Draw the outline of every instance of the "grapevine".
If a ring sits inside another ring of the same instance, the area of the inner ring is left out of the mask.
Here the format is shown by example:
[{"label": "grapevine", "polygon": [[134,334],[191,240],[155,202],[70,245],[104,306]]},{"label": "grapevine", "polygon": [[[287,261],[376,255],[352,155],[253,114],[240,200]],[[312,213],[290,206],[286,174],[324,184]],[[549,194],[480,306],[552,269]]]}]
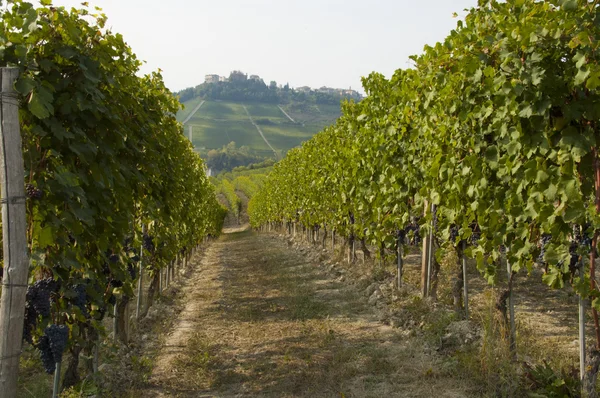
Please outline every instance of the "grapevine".
[{"label": "grapevine", "polygon": [[[38,345],[46,371],[51,371],[66,346],[64,323],[81,331],[92,327],[102,331],[99,321],[116,298],[112,288],[118,287],[119,293],[131,297],[139,272],[130,265],[142,246],[141,225],[148,225],[154,240],[165,244],[151,249],[155,252],[143,264],[152,276],[168,265],[183,247],[194,247],[209,235],[218,236],[225,216],[204,170],[204,164],[182,132],[182,127],[174,117],[181,105],[166,87],[159,71],[141,76],[139,69],[142,64],[122,37],[106,28],[106,16],[91,10],[53,6],[44,1],[38,6],[19,1],[9,1],[0,11],[0,61],[20,69],[15,86],[20,102],[19,118],[23,145],[24,182],[27,198],[27,239],[32,260],[23,331],[24,340]],[[95,343],[84,339],[85,333],[74,333],[69,344],[85,347]]]},{"label": "grapevine", "polygon": [[[397,227],[407,225],[415,217],[420,217],[419,227],[428,229],[434,219],[428,207],[437,206],[435,237],[470,244],[463,254],[476,260],[479,271],[491,283],[496,283],[501,256],[506,258],[510,274],[535,267],[537,262],[546,264],[542,278],[549,287],[562,288],[570,281],[577,294],[591,302],[596,334],[596,348],[600,350],[600,292],[594,276],[600,225],[600,150],[599,145],[600,57],[597,51],[600,28],[597,2],[562,0],[551,1],[511,0],[504,2],[481,0],[442,42],[425,48],[422,55],[412,57],[414,68],[396,71],[390,80],[375,72],[362,80],[367,96],[361,103],[344,102],[341,118],[275,164],[265,183],[249,204],[251,223],[254,227],[292,219],[300,208],[299,221],[305,226],[327,223],[344,236],[368,239],[372,245],[383,245]],[[451,244],[440,250],[454,250]],[[356,216],[349,223],[348,214]]]}]

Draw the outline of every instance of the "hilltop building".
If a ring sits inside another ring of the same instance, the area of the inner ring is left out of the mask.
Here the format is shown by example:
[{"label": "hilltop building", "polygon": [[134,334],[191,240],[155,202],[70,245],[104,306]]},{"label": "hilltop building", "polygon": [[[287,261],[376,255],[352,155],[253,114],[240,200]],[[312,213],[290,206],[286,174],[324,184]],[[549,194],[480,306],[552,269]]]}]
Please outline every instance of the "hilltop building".
[{"label": "hilltop building", "polygon": [[229,80],[229,81],[233,82],[234,81],[244,81],[248,80],[248,75],[240,71],[233,71],[230,73]]},{"label": "hilltop building", "polygon": [[205,83],[214,83],[219,82],[220,76],[215,74],[207,74],[209,75],[205,75]]},{"label": "hilltop building", "polygon": [[351,87],[348,89],[334,88],[323,86],[318,89],[313,89],[308,86],[295,87],[295,91],[300,92],[308,93],[314,91],[325,94],[332,95],[347,96],[360,99],[363,98],[361,94],[355,90],[352,90]]},{"label": "hilltop building", "polygon": [[[221,82],[236,82],[253,81],[260,82],[264,80],[258,75],[253,74],[249,76],[241,71],[235,70],[230,73],[229,77],[221,76],[214,74],[209,74],[205,75],[205,83],[210,84]],[[315,92],[330,95],[338,95],[341,97],[349,97],[361,100],[363,96],[358,92],[350,87],[349,89],[335,88],[324,86],[317,89],[313,89],[308,86],[302,86],[294,89],[296,92],[307,93]],[[284,89],[283,85],[275,86],[273,87],[279,87],[280,89]],[[276,82],[270,82],[273,84]]]},{"label": "hilltop building", "polygon": [[224,82],[228,81],[227,77],[216,75],[218,74],[209,74],[205,75],[205,83],[212,84],[210,83]]}]

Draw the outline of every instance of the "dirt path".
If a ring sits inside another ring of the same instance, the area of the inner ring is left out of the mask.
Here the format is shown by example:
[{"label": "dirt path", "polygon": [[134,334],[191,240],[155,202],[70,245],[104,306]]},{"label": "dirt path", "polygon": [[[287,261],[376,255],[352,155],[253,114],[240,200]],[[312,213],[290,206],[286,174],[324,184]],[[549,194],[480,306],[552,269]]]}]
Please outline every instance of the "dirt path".
[{"label": "dirt path", "polygon": [[280,110],[291,122],[296,123],[294,119],[279,105],[278,106],[278,107]]},{"label": "dirt path", "polygon": [[203,105],[205,102],[206,101],[201,101],[194,109],[186,118],[182,123],[184,125],[190,120]]},{"label": "dirt path", "polygon": [[265,136],[262,130],[259,125],[255,122],[246,107],[247,106],[243,106],[243,108],[248,116],[251,122],[255,127],[268,147],[273,151],[277,159],[280,159],[279,153],[274,149]]},{"label": "dirt path", "polygon": [[237,229],[229,231],[210,247],[184,287],[186,305],[155,362],[155,366],[147,387],[139,396],[150,397],[242,397],[253,396],[276,397],[475,397],[467,388],[470,383],[437,364],[435,356],[425,354],[421,343],[390,327],[383,325],[373,317],[373,309],[353,288],[328,274],[314,255],[307,256],[291,248],[285,240]]}]

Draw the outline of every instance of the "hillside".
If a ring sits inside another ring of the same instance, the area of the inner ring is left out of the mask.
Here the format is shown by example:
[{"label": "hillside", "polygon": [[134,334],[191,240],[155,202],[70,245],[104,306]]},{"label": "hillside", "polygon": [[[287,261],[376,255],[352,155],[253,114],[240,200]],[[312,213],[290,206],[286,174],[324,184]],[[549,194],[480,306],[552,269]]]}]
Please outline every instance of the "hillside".
[{"label": "hillside", "polygon": [[283,105],[267,103],[206,100],[197,97],[182,104],[186,107],[177,114],[177,119],[184,124],[185,133],[189,138],[191,130],[191,139],[198,152],[205,153],[212,149],[219,149],[234,141],[238,147],[246,147],[250,154],[271,158],[282,156],[290,149],[309,139],[326,126],[332,124],[340,115],[340,107],[335,105],[294,103]]}]

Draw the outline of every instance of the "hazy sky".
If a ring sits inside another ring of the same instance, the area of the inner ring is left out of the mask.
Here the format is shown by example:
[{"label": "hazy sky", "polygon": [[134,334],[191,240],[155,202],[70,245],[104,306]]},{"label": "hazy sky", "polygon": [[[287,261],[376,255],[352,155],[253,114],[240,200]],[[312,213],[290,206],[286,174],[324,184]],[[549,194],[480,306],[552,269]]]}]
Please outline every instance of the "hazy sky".
[{"label": "hazy sky", "polygon": [[[267,84],[272,80],[295,87],[306,85],[313,87],[350,87],[361,90],[359,78],[377,70],[388,77],[397,69],[408,67],[408,56],[420,53],[424,45],[441,41],[456,25],[456,18],[452,17],[453,11],[464,17],[463,9],[476,6],[478,0],[215,0],[89,0],[90,6],[100,6],[108,17],[108,24],[114,32],[120,32],[140,59],[147,61],[143,73],[161,68],[167,86],[174,91],[202,83],[206,74],[228,75],[233,69],[261,76]],[[54,0],[54,5],[79,6],[82,0]]]}]

